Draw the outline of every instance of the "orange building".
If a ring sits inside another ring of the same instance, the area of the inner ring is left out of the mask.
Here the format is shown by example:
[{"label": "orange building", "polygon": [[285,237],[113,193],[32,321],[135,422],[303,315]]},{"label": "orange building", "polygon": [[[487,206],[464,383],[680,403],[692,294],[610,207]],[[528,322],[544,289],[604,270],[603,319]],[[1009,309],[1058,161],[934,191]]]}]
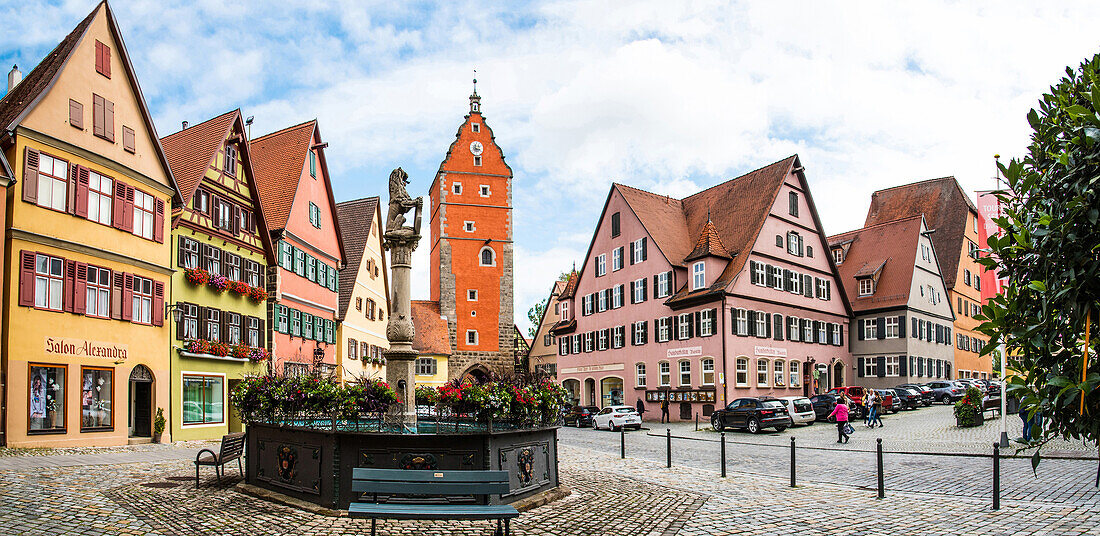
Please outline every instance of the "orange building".
[{"label": "orange building", "polygon": [[512,181],[513,174],[482,115],[476,88],[470,98],[470,110],[441,164],[430,189],[431,269],[431,300],[439,303],[441,315],[447,319],[450,344],[453,351],[448,364],[449,376],[482,375],[490,371],[501,372],[514,368]]}]

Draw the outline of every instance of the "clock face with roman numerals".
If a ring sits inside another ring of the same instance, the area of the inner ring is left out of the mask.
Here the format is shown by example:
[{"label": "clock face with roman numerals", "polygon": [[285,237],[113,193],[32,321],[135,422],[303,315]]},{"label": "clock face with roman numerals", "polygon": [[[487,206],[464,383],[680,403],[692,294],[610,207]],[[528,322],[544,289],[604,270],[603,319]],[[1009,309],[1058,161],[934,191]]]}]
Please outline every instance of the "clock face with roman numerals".
[{"label": "clock face with roman numerals", "polygon": [[483,147],[482,143],[478,141],[475,141],[470,144],[470,151],[473,155],[477,156],[481,155],[483,151]]}]

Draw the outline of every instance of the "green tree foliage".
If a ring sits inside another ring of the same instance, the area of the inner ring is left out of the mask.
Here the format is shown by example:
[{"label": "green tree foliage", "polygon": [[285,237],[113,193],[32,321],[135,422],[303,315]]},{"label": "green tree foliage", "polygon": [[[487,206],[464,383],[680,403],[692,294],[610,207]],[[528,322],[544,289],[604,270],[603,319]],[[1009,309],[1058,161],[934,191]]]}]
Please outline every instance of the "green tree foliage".
[{"label": "green tree foliage", "polygon": [[[1000,167],[1010,189],[999,192],[1003,216],[995,220],[1002,232],[988,241],[991,254],[980,261],[1011,281],[1005,292],[983,307],[981,331],[992,338],[981,352],[990,354],[998,344],[1005,344],[1009,367],[1018,373],[1009,383],[1009,392],[1021,398],[1023,408],[1042,413],[1046,422],[1043,441],[1058,437],[1092,441],[1100,441],[1100,367],[1097,322],[1100,317],[1100,114],[1100,54],[1074,68],[1066,68],[1066,75],[1041,98],[1038,109],[1029,111],[1027,118],[1033,130],[1027,155]],[[1087,376],[1082,382],[1083,353],[1086,321],[1091,316],[1091,338]],[[1081,398],[1085,397],[1084,413],[1080,411]]]}]

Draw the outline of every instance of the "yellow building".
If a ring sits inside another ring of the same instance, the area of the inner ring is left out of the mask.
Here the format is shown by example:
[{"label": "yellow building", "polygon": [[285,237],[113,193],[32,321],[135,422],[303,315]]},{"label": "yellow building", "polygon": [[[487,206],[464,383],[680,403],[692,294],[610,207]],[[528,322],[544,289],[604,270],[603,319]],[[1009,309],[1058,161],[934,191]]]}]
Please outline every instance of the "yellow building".
[{"label": "yellow building", "polygon": [[438,301],[414,300],[411,303],[411,314],[415,329],[415,335],[412,347],[420,353],[415,366],[415,384],[420,385],[440,386],[448,381],[448,361],[451,354],[448,332],[447,319],[441,315]]},{"label": "yellow building", "polygon": [[244,429],[229,401],[229,393],[244,376],[266,372],[268,356],[266,272],[275,259],[252,168],[245,125],[238,109],[190,127],[160,140],[186,203],[174,208],[172,216],[173,274],[170,307],[178,317],[173,329],[172,345],[171,432],[176,440],[211,439]]},{"label": "yellow building", "polygon": [[339,271],[339,292],[337,366],[343,381],[367,377],[384,377],[383,351],[389,348],[386,332],[387,316],[389,312],[389,299],[388,272],[382,246],[382,218],[378,196],[337,203],[337,215],[347,258],[346,266]]},{"label": "yellow building", "polygon": [[169,329],[164,321],[165,297],[172,269],[166,210],[179,196],[119,30],[107,3],[100,3],[42,62],[0,100],[0,145],[18,180],[6,198],[6,227],[2,364],[6,381],[3,443],[21,447],[56,447],[123,444],[149,440],[156,407],[169,412]]}]

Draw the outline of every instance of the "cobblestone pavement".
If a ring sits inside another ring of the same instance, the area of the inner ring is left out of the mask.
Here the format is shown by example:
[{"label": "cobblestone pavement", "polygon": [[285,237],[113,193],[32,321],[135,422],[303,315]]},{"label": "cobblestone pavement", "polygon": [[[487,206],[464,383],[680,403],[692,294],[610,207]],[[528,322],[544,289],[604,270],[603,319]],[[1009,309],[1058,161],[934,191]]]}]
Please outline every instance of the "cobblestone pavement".
[{"label": "cobblestone pavement", "polygon": [[[888,480],[888,498],[877,501],[873,490],[860,489],[855,482],[832,483],[807,468],[799,489],[788,488],[784,472],[763,472],[750,465],[730,467],[729,479],[718,478],[717,465],[706,458],[713,442],[677,440],[673,469],[664,468],[664,440],[633,432],[627,435],[630,458],[618,459],[618,434],[585,430],[562,430],[560,450],[562,482],[574,491],[569,497],[525,513],[512,525],[516,535],[675,535],[732,534],[760,535],[797,534],[878,535],[1095,534],[1100,523],[1100,509],[1094,489],[1029,496],[1006,497],[999,512],[992,512],[989,499],[956,493],[898,491],[898,482]],[[0,535],[76,534],[80,535],[123,534],[181,535],[204,534],[291,535],[369,534],[369,521],[320,516],[236,492],[233,477],[219,487],[207,471],[202,488],[194,490],[191,462],[183,460],[77,467],[29,467],[0,471]],[[490,522],[424,523],[387,520],[379,522],[380,534],[436,534],[489,535],[493,530]],[[1052,472],[1078,471],[1077,466],[1053,467],[1045,464],[1070,460],[1047,460],[1039,467],[1041,480],[1047,467]],[[923,477],[934,481],[958,469],[946,467]],[[782,448],[779,455],[754,457],[774,459],[778,469],[788,460]],[[1078,462],[1090,475],[1094,475],[1095,463]],[[942,457],[913,457],[921,463]],[[973,485],[986,488],[986,479]],[[830,456],[845,453],[818,451]]]}]

